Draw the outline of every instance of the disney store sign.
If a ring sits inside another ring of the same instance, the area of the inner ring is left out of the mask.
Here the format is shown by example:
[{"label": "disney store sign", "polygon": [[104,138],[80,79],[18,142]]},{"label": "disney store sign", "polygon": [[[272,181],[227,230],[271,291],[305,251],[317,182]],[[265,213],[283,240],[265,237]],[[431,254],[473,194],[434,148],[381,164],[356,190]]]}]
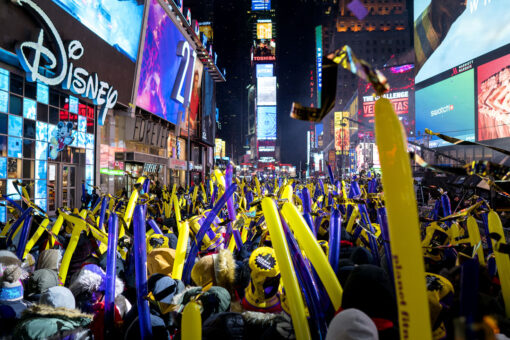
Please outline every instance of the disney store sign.
[{"label": "disney store sign", "polygon": [[[113,87],[106,82],[99,80],[97,73],[91,73],[84,69],[73,65],[73,60],[78,60],[84,55],[84,48],[78,40],[69,41],[66,51],[63,41],[52,22],[44,12],[32,0],[11,0],[32,13],[41,24],[42,28],[39,33],[37,41],[18,43],[15,49],[20,62],[27,75],[27,80],[34,82],[38,81],[51,86],[60,86],[64,89],[91,100],[99,107],[98,120],[99,125],[103,125],[108,110],[114,107],[117,101],[118,93]],[[50,50],[44,43],[52,41],[55,51]]]}]

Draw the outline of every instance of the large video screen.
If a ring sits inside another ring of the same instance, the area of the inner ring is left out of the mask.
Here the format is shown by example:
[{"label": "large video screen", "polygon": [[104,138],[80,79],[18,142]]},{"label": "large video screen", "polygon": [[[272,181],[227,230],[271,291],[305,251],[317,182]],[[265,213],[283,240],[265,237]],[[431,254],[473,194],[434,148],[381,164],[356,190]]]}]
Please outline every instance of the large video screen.
[{"label": "large video screen", "polygon": [[[174,124],[183,119],[191,93],[190,85],[193,77],[194,67],[193,50],[185,38],[159,4],[157,0],[151,0],[145,38],[145,43],[141,65],[138,92],[136,103],[139,107],[159,116]],[[181,63],[185,72],[179,73]],[[183,45],[188,47],[185,52]],[[182,58],[179,54],[185,54]],[[178,48],[183,48],[180,52]]]},{"label": "large video screen", "polygon": [[252,10],[256,11],[259,10],[270,10],[271,8],[271,0],[252,0]]},{"label": "large video screen", "polygon": [[270,106],[276,106],[276,77],[261,77],[257,79],[257,105]]},{"label": "large video screen", "polygon": [[510,43],[510,13],[508,1],[500,0],[469,0],[465,1],[443,0],[414,0],[415,47],[417,70],[416,83],[420,82]]},{"label": "large video screen", "polygon": [[276,106],[270,106],[266,107],[259,106],[257,109],[257,140],[271,140],[276,139],[277,133],[276,108]]},{"label": "large video screen", "polygon": [[[416,136],[419,138],[424,136],[425,127],[435,132],[470,141],[475,141],[475,113],[474,96],[474,69],[470,70],[444,80],[420,90],[416,91]],[[452,145],[433,136],[430,141],[429,147],[435,147],[448,145]]]},{"label": "large video screen", "polygon": [[270,20],[267,22],[257,22],[256,26],[257,28],[257,39],[271,39],[273,38],[272,33],[272,23]]},{"label": "large video screen", "polygon": [[202,63],[198,60],[195,65],[195,69],[193,73],[192,89],[189,106],[186,111],[186,115],[183,122],[181,131],[181,135],[187,136],[188,122],[188,115],[189,117],[189,128],[191,136],[196,136],[198,131],[199,124],[200,114],[202,110],[202,77],[204,68]]},{"label": "large video screen", "polygon": [[144,0],[52,0],[72,16],[112,46],[127,56],[134,62],[137,58],[139,42],[142,24],[144,5]]},{"label": "large video screen", "polygon": [[477,67],[477,94],[478,116],[478,125],[477,134],[480,141],[510,137],[510,54],[509,54]]},{"label": "large video screen", "polygon": [[[413,136],[415,124],[414,109],[414,68],[412,64],[400,65],[402,66],[389,67],[381,70],[387,79],[390,86],[390,91],[382,96],[389,99],[392,104],[395,111],[403,125],[408,136]],[[359,132],[373,135],[374,130],[375,112],[375,104],[378,97],[375,96],[375,92],[372,85],[366,82],[360,80],[358,92],[359,94],[359,111],[358,120],[363,124],[359,124]]]}]

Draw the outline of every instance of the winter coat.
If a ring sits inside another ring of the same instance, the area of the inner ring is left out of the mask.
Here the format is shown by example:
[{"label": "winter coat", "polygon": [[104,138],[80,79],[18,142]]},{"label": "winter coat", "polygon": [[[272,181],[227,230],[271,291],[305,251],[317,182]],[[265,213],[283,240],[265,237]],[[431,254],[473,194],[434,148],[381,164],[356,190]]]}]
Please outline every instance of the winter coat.
[{"label": "winter coat", "polygon": [[13,338],[18,339],[37,339],[60,338],[70,336],[74,339],[87,339],[91,337],[89,326],[92,320],[92,315],[84,314],[77,310],[73,310],[61,307],[55,308],[45,305],[34,305],[25,311],[20,322],[16,327],[14,331]]}]

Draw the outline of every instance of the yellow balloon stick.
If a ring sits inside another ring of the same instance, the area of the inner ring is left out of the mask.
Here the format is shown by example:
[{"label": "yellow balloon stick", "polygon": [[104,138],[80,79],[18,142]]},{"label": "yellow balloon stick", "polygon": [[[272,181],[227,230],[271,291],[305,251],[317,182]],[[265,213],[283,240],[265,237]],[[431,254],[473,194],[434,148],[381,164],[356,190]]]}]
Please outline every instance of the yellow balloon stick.
[{"label": "yellow balloon stick", "polygon": [[478,256],[478,260],[480,264],[481,265],[485,265],[485,259],[482,245],[481,240],[478,224],[473,216],[469,216],[467,220],[468,235],[469,235],[470,244],[476,251]]},{"label": "yellow balloon stick", "polygon": [[59,215],[57,219],[53,225],[51,231],[51,235],[49,244],[46,245],[46,249],[49,249],[50,243],[52,248],[53,247],[55,243],[56,240],[53,235],[58,235],[60,231],[64,221],[62,214],[59,213]]},{"label": "yellow balloon stick", "polygon": [[175,258],[173,267],[172,272],[172,278],[175,279],[181,280],[183,271],[186,254],[187,247],[189,236],[189,226],[187,221],[182,222],[181,223],[179,219],[177,222],[179,230],[179,234],[175,254]]},{"label": "yellow balloon stick", "polygon": [[42,235],[44,232],[49,223],[49,219],[45,218],[39,226],[36,231],[27,243],[25,249],[23,256],[23,260],[24,259]]},{"label": "yellow balloon stick", "polygon": [[315,238],[303,217],[292,203],[284,203],[281,211],[284,218],[293,232],[302,251],[304,251],[307,257],[315,269],[325,288],[336,311],[340,309],[341,305],[343,290],[340,283],[325,254]]},{"label": "yellow balloon stick", "polygon": [[[125,211],[124,218],[127,228],[130,226],[134,211],[134,209],[138,200],[139,194],[138,190],[135,187],[132,192]],[[143,184],[145,180],[145,176],[144,178],[143,176],[138,178],[136,183],[142,185],[144,185]],[[123,236],[119,232],[119,238]]]},{"label": "yellow balloon stick", "polygon": [[193,340],[202,339],[202,323],[200,309],[198,305],[195,301],[190,301],[185,307],[183,311],[182,318],[182,323],[181,327],[182,331],[182,340]]},{"label": "yellow balloon stick", "polygon": [[282,193],[281,197],[282,199],[286,199],[289,201],[287,202],[293,203],[293,189],[291,185],[286,185],[283,190]]},{"label": "yellow balloon stick", "polygon": [[305,307],[298,282],[297,277],[292,264],[290,252],[283,233],[283,229],[277,208],[272,198],[267,197],[262,199],[261,205],[277,260],[281,273],[281,277],[290,307],[292,321],[297,340],[311,339],[310,331],[305,311]]},{"label": "yellow balloon stick", "polygon": [[495,211],[491,210],[488,215],[489,233],[497,233],[501,238],[495,242],[494,249],[495,249],[494,254],[496,262],[497,270],[504,302],[506,316],[510,318],[510,259],[508,255],[498,251],[499,247],[506,244],[506,240],[501,221],[498,215]]},{"label": "yellow balloon stick", "polygon": [[73,229],[69,243],[62,259],[58,277],[63,286],[65,284],[68,270],[72,256],[77,246],[78,242],[81,233],[85,228],[86,223],[84,219],[82,223],[74,223]]},{"label": "yellow balloon stick", "polygon": [[379,152],[382,174],[382,183],[385,197],[389,228],[390,244],[391,248],[399,315],[400,339],[432,339],[423,257],[421,246],[416,198],[414,193],[412,173],[408,153],[405,133],[389,99],[381,98],[376,101],[375,112],[375,124],[376,140]]}]

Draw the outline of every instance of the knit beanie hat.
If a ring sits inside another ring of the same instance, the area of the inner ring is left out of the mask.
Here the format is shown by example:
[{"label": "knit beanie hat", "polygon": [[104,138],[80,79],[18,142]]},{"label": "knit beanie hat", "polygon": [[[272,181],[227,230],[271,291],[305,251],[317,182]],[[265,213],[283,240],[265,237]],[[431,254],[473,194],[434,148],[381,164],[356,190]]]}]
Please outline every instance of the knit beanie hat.
[{"label": "knit beanie hat", "polygon": [[23,287],[21,279],[23,272],[19,265],[10,265],[5,267],[1,266],[0,270],[1,274],[0,281],[0,302],[13,301],[18,301],[23,299]]},{"label": "knit beanie hat", "polygon": [[353,308],[344,310],[335,316],[330,323],[326,336],[326,340],[378,340],[379,338],[376,326],[372,320],[366,314],[359,310]]}]

